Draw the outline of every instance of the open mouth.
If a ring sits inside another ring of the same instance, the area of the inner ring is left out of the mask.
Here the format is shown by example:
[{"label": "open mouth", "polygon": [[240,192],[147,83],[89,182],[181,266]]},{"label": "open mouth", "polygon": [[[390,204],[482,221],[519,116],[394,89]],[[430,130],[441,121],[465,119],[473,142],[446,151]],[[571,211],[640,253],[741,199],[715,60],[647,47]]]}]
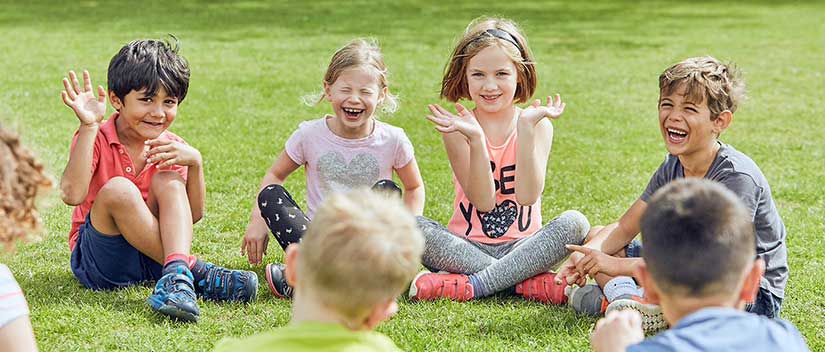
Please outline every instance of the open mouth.
[{"label": "open mouth", "polygon": [[667,135],[669,140],[673,143],[681,143],[685,141],[688,135],[688,132],[679,129],[673,128],[667,128]]},{"label": "open mouth", "polygon": [[141,121],[144,123],[154,128],[162,128],[164,124],[162,123],[164,122],[157,122],[145,121]]},{"label": "open mouth", "polygon": [[366,109],[351,108],[347,108],[343,107],[342,110],[348,118],[353,119],[357,119],[365,110]]},{"label": "open mouth", "polygon": [[484,101],[489,103],[494,102],[501,96],[501,94],[487,95],[482,94],[480,96]]}]

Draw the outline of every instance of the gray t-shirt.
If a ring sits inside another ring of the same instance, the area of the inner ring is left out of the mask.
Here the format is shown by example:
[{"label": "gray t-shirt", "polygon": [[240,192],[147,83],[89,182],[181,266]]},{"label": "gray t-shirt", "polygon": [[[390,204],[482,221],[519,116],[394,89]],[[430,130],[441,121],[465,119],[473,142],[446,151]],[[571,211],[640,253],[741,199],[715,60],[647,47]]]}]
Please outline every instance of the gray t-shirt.
[{"label": "gray t-shirt", "polygon": [[[766,262],[766,272],[759,285],[778,297],[783,298],[789,271],[787,261],[786,230],[772,198],[770,187],[764,175],[752,159],[728,145],[720,142],[720,148],[715,159],[703,178],[719,182],[739,196],[751,213],[756,232],[756,254]],[[656,191],[671,181],[685,177],[684,170],[678,158],[669,154],[652,177],[640,199],[647,203]]]}]

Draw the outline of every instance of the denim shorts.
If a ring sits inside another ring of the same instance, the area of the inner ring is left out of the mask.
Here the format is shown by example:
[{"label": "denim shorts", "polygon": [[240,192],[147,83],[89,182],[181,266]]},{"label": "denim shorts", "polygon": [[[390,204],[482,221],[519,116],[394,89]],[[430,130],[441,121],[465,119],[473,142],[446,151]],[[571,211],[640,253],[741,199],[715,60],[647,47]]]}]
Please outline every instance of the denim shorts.
[{"label": "denim shorts", "polygon": [[88,214],[84,223],[80,225],[77,242],[71,256],[71,270],[83,286],[93,290],[104,290],[130,286],[149,281],[155,281],[161,277],[162,265],[140,252],[130,244],[126,240],[122,235],[106,235],[99,232],[92,225]]},{"label": "denim shorts", "polygon": [[761,287],[760,287],[755,300],[754,303],[746,305],[746,311],[770,318],[779,318],[779,314],[781,309],[782,299],[776,296],[766,289]]},{"label": "denim shorts", "polygon": [[640,240],[636,239],[633,239],[625,248],[626,257],[631,258],[641,258],[642,256],[642,244]]}]

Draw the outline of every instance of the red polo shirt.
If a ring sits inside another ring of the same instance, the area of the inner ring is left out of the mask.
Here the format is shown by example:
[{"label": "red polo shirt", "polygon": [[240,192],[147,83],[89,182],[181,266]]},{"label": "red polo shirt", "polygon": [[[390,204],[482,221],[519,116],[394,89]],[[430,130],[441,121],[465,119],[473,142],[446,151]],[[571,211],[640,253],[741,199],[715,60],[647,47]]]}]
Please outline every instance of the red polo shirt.
[{"label": "red polo shirt", "polygon": [[[115,122],[119,115],[116,111],[100,128],[95,140],[91,171],[92,175],[87,195],[84,201],[74,209],[72,216],[72,225],[69,235],[69,246],[72,251],[78,239],[78,228],[83,223],[93,204],[99,190],[113,177],[120,176],[127,178],[135,184],[141,192],[143,199],[147,200],[150,183],[155,173],[162,170],[172,170],[177,172],[186,180],[188,175],[188,167],[176,165],[162,169],[158,169],[152,164],[146,164],[143,170],[135,170],[133,163],[126,149],[120,142],[117,132]],[[162,133],[159,138],[185,143],[184,140],[167,130]],[[77,139],[77,132],[72,141],[71,149],[74,149]]]}]

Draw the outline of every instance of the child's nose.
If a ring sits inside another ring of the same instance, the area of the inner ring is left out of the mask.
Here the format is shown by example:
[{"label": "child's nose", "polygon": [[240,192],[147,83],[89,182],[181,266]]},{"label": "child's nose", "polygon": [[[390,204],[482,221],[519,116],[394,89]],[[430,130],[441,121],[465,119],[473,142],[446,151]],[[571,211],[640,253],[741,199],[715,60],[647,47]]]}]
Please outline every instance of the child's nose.
[{"label": "child's nose", "polygon": [[497,89],[497,85],[494,79],[488,79],[487,81],[486,79],[482,87],[485,90],[495,90]]}]

